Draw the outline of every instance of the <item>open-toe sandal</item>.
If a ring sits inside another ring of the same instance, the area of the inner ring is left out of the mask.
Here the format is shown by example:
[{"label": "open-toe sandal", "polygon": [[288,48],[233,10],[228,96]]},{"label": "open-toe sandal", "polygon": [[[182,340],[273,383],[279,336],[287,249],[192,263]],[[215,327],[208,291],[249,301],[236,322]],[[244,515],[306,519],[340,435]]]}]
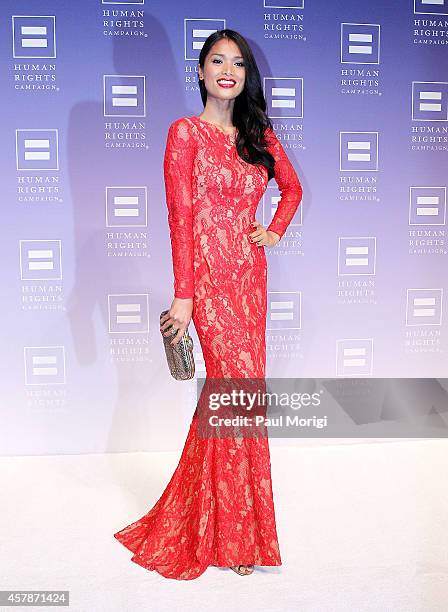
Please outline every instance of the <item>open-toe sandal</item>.
[{"label": "open-toe sandal", "polygon": [[[239,575],[243,576],[252,574],[253,572],[253,566],[248,566],[245,564],[241,564],[237,566],[231,566],[230,569],[231,569]],[[241,568],[244,567],[251,569],[252,570],[248,572],[244,571],[241,571]]]}]

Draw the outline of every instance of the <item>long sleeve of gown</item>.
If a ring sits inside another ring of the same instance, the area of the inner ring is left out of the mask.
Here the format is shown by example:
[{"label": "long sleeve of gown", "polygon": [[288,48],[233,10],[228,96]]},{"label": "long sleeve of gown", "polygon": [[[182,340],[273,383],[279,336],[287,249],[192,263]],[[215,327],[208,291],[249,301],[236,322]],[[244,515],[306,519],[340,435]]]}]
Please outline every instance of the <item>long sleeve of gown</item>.
[{"label": "long sleeve of gown", "polygon": [[268,146],[268,150],[273,156],[275,160],[275,164],[274,168],[276,181],[281,195],[276,211],[270,224],[266,229],[275,232],[282,238],[298,207],[301,201],[303,192],[300,181],[294,168],[283,148],[281,143],[271,128],[267,128],[266,133]]},{"label": "long sleeve of gown", "polygon": [[171,243],[174,280],[174,296],[180,298],[192,298],[194,294],[193,239],[192,190],[192,171],[196,145],[189,121],[181,117],[170,125],[168,132],[164,157],[164,175],[167,209]]}]

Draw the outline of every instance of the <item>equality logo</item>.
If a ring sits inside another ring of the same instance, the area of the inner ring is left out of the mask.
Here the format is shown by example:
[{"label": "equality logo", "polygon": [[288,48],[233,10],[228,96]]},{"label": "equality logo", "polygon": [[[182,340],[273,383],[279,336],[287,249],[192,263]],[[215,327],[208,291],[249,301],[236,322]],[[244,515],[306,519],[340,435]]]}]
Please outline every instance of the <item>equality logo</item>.
[{"label": "equality logo", "polygon": [[300,9],[304,9],[304,0],[281,0],[280,4],[276,4],[273,0],[264,0],[263,8],[283,8]]},{"label": "equality logo", "polygon": [[106,186],[106,227],[147,227],[147,191],[146,187],[118,186]]},{"label": "equality logo", "polygon": [[61,245],[61,240],[19,240],[20,264],[21,280],[62,280],[62,274]]},{"label": "equality logo", "polygon": [[139,117],[146,117],[145,80],[145,75],[103,75],[104,117],[116,116]]},{"label": "equality logo", "polygon": [[339,376],[345,376],[349,377],[359,375],[371,375],[373,364],[373,338],[367,338],[365,339],[338,339],[336,345],[336,374]]},{"label": "equality logo", "polygon": [[380,63],[380,24],[341,23],[341,38],[340,42],[341,46],[341,63],[360,64],[371,64],[376,65]]},{"label": "equality logo", "polygon": [[340,134],[340,171],[378,171],[378,132],[350,132],[342,131]]},{"label": "equality logo", "polygon": [[226,19],[217,19],[205,18],[203,19],[184,19],[184,34],[185,60],[198,60],[200,52],[207,38],[216,31],[226,28]]},{"label": "equality logo", "polygon": [[339,237],[338,244],[338,276],[353,275],[374,275],[376,263],[376,237]]},{"label": "equality logo", "polygon": [[290,78],[276,77],[264,77],[264,93],[267,104],[267,111],[270,118],[281,118],[285,119],[296,118],[303,118],[304,114],[303,103],[303,78],[299,77]]},{"label": "equality logo", "polygon": [[109,333],[149,333],[149,315],[148,294],[109,294],[108,299],[109,329]]},{"label": "equality logo", "polygon": [[144,0],[119,0],[121,1],[113,0],[102,0],[102,4],[106,4],[135,5],[144,5]]},{"label": "equality logo", "polygon": [[437,288],[429,289],[423,288],[407,288],[406,313],[406,326],[411,326],[434,325],[440,326],[442,323],[442,306],[443,288]]},{"label": "equality logo", "polygon": [[301,329],[301,291],[268,291],[268,298],[267,329],[276,331],[290,329],[296,330]]},{"label": "equality logo", "polygon": [[448,0],[414,0],[414,12],[418,14],[427,14],[444,15],[448,15]]},{"label": "equality logo", "polygon": [[24,346],[24,359],[25,381],[25,385],[40,385],[65,384],[66,380],[65,375],[65,346],[42,346],[38,347]]},{"label": "equality logo", "polygon": [[446,204],[447,198],[446,187],[434,187],[428,186],[414,187],[410,186],[410,193],[409,218],[409,225],[444,225],[446,220]]},{"label": "equality logo", "polygon": [[14,15],[12,19],[13,49],[13,58],[56,58],[55,16],[20,16]]},{"label": "equality logo", "polygon": [[422,82],[414,81],[412,84],[412,120],[417,121],[448,121],[448,82]]},{"label": "equality logo", "polygon": [[58,129],[16,129],[16,164],[17,170],[59,170],[58,153]]}]

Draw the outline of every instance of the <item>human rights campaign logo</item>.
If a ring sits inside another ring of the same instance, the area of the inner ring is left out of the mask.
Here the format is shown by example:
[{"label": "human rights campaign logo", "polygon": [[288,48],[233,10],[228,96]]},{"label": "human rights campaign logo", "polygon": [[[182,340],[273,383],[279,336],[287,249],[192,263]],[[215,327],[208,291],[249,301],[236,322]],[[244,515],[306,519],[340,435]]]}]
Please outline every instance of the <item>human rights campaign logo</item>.
[{"label": "human rights campaign logo", "polygon": [[16,162],[17,170],[58,170],[58,129],[16,129]]},{"label": "human rights campaign logo", "polygon": [[438,187],[426,186],[414,187],[410,186],[409,225],[444,225],[446,220],[447,187]]},{"label": "human rights campaign logo", "polygon": [[448,13],[448,0],[414,0],[414,12],[418,14],[424,14],[447,15]]},{"label": "human rights campaign logo", "polygon": [[339,237],[338,246],[338,276],[351,275],[374,275],[376,263],[376,237]]},{"label": "human rights campaign logo", "polygon": [[24,353],[25,385],[40,385],[65,384],[66,380],[65,373],[65,346],[42,346],[38,347],[24,346]]},{"label": "human rights campaign logo", "polygon": [[206,39],[212,34],[217,31],[226,28],[226,19],[215,19],[205,18],[203,19],[184,19],[184,34],[185,56],[185,60],[198,60],[200,52]]},{"label": "human rights campaign logo", "polygon": [[422,326],[433,325],[440,326],[442,322],[442,308],[443,288],[409,288],[407,291],[406,316],[406,326]]},{"label": "human rights campaign logo", "polygon": [[281,8],[300,9],[304,9],[304,0],[281,0],[277,3],[272,0],[264,0],[263,8]]},{"label": "human rights campaign logo", "polygon": [[286,119],[291,118],[303,119],[303,78],[299,77],[294,78],[270,77],[264,78],[264,93],[267,104],[267,111],[270,118],[282,118]]},{"label": "human rights campaign logo", "polygon": [[146,187],[118,186],[106,186],[106,227],[147,227],[147,191]]},{"label": "human rights campaign logo", "polygon": [[19,246],[20,262],[21,280],[62,280],[62,274],[61,245],[61,240],[19,240]]},{"label": "human rights campaign logo", "polygon": [[12,19],[13,45],[13,58],[56,58],[55,16],[20,16],[14,15]]},{"label": "human rights campaign logo", "polygon": [[341,63],[360,64],[380,64],[380,24],[341,23]]},{"label": "human rights campaign logo", "polygon": [[267,330],[281,330],[292,329],[297,330],[301,329],[301,292],[297,291],[268,291],[268,298]]},{"label": "human rights campaign logo", "polygon": [[146,117],[145,84],[145,75],[103,75],[104,117],[115,116],[142,117]]},{"label": "human rights campaign logo", "polygon": [[448,82],[420,82],[416,81],[412,83],[412,120],[417,121],[448,121]]},{"label": "human rights campaign logo", "polygon": [[340,171],[378,171],[378,132],[340,132]]},{"label": "human rights campaign logo", "polygon": [[149,317],[148,294],[108,294],[109,330],[110,333],[149,333]]},{"label": "human rights campaign logo", "polygon": [[113,0],[102,0],[102,4],[116,4],[137,5],[144,5],[144,0],[119,0],[121,1]]},{"label": "human rights campaign logo", "polygon": [[354,339],[341,339],[337,340],[336,359],[336,372],[337,376],[344,376],[349,377],[359,375],[371,375],[373,364],[373,338],[362,339],[356,338]]}]

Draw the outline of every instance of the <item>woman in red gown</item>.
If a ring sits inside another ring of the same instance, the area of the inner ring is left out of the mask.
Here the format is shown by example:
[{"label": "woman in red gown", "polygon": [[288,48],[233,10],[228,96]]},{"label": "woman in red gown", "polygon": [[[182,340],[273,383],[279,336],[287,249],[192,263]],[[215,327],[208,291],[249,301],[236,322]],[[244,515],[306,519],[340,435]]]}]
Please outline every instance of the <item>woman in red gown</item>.
[{"label": "woman in red gown", "polygon": [[[281,239],[302,199],[302,186],[268,119],[258,69],[249,46],[243,37],[232,29],[214,32],[205,42],[199,60],[200,89],[205,106],[203,115],[179,118],[169,126],[164,159],[164,171],[174,273],[174,301],[160,328],[164,330],[172,324],[178,331],[172,343],[177,343],[192,318],[201,344],[208,378],[239,378],[264,379],[266,358],[267,265],[264,247],[272,247]],[[178,465],[164,492],[150,512],[113,535],[133,553],[132,561],[167,578],[186,580],[197,578],[211,565],[231,568],[241,575],[251,574],[255,566],[281,566],[274,510],[268,437],[201,437],[198,432],[198,412],[196,408]],[[266,229],[255,221],[256,210],[270,178],[274,176],[282,195],[270,225]]]}]

